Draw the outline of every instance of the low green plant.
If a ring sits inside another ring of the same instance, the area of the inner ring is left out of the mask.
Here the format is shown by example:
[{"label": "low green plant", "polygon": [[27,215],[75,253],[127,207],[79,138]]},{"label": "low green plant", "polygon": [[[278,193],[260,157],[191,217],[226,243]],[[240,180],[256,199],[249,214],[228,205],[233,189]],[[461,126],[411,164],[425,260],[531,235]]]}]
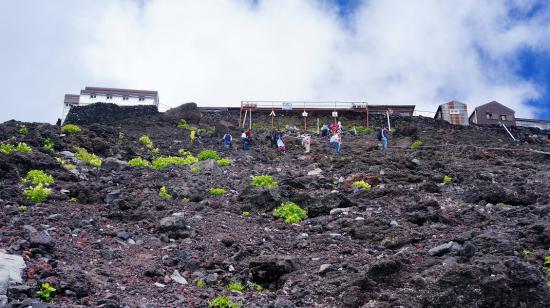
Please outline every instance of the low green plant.
[{"label": "low green plant", "polygon": [[370,190],[372,187],[369,183],[361,180],[362,181],[354,181],[352,184],[352,188],[359,188],[367,190]]},{"label": "low green plant", "polygon": [[72,197],[67,200],[71,203],[77,203],[78,201],[76,197]]},{"label": "low green plant", "polygon": [[201,278],[199,278],[196,283],[196,286],[199,288],[203,288],[205,285],[205,283],[203,279]]},{"label": "low green plant", "polygon": [[522,255],[526,257],[531,255],[533,253],[528,249],[523,249],[522,251]]},{"label": "low green plant", "polygon": [[167,191],[166,187],[164,186],[160,187],[159,196],[166,200],[171,200],[173,197]]},{"label": "low green plant", "polygon": [[502,202],[498,202],[496,205],[496,207],[501,208],[505,208],[506,206],[506,204]]},{"label": "low green plant", "polygon": [[230,291],[235,291],[241,293],[244,291],[245,287],[242,283],[238,282],[230,282],[227,288]]},{"label": "low green plant", "polygon": [[53,149],[54,145],[54,143],[52,139],[48,137],[49,138],[45,138],[42,142],[42,147],[45,149],[49,150]]},{"label": "low green plant", "polygon": [[546,285],[550,287],[550,247],[548,250],[549,255],[546,256],[543,263],[546,269],[547,273],[547,280]]},{"label": "low green plant", "polygon": [[136,157],[132,159],[127,163],[131,166],[135,166],[134,167],[138,166],[143,167],[147,167],[151,166],[151,163],[145,159],[144,159],[140,157]]},{"label": "low green plant", "polygon": [[179,149],[178,151],[178,155],[181,156],[185,157],[190,156],[192,156],[192,153],[184,149]]},{"label": "low green plant", "polygon": [[17,207],[17,210],[21,212],[23,212],[27,211],[28,207],[24,205],[21,205]]},{"label": "low green plant", "polygon": [[185,197],[184,197],[180,199],[180,201],[185,203],[190,201],[189,198]]},{"label": "low green plant", "polygon": [[231,163],[230,159],[226,158],[222,158],[224,159],[219,159],[218,158],[217,163],[219,167],[223,167],[230,166],[231,164]]},{"label": "low green plant", "polygon": [[182,157],[169,156],[167,157],[158,157],[152,160],[152,168],[156,169],[157,170],[163,170],[172,165],[177,166],[187,165],[192,164],[198,162],[198,159],[192,156],[189,156],[184,158]]},{"label": "low green plant", "polygon": [[151,153],[155,154],[159,154],[160,152],[160,150],[157,146],[155,149],[154,147],[151,151]]},{"label": "low green plant", "polygon": [[217,152],[213,150],[202,150],[197,156],[198,160],[201,161],[209,159],[219,160],[220,158]]},{"label": "low green plant", "polygon": [[150,149],[153,149],[154,146],[153,143],[150,138],[146,135],[143,135],[139,137],[138,141],[146,147]]},{"label": "low green plant", "polygon": [[41,286],[40,290],[35,293],[43,300],[49,302],[53,297],[53,295],[56,290],[56,289],[52,287],[49,283],[43,283]]},{"label": "low green plant", "polygon": [[117,136],[118,140],[123,140],[125,136],[123,132],[119,132]]},{"label": "low green plant", "polygon": [[52,191],[48,188],[44,188],[42,184],[35,185],[37,186],[27,188],[27,189],[23,190],[23,193],[28,200],[34,203],[40,203],[47,199],[51,192]]},{"label": "low green plant", "polygon": [[215,298],[211,301],[208,302],[208,306],[211,308],[241,308],[243,304],[233,302],[231,298],[228,296],[224,296],[220,295]]},{"label": "low green plant", "polygon": [[423,146],[423,142],[419,140],[415,140],[410,146],[410,149],[416,150],[421,148]]},{"label": "low green plant", "polygon": [[182,119],[181,118],[180,122],[179,122],[177,127],[183,129],[189,129],[190,127],[190,125],[188,124],[186,120]]},{"label": "low green plant", "polygon": [[452,181],[452,177],[451,177],[447,175],[445,175],[443,179],[443,183],[446,185],[449,185]]},{"label": "low green plant", "polygon": [[24,125],[20,125],[19,128],[19,133],[23,135],[27,135],[28,133],[28,128]]},{"label": "low green plant", "polygon": [[81,131],[81,129],[79,126],[72,124],[67,124],[61,127],[61,133],[65,133],[72,134],[77,133]]},{"label": "low green plant", "polygon": [[283,218],[286,223],[296,223],[301,221],[307,217],[307,211],[299,207],[296,203],[292,202],[281,203],[281,205],[273,211],[273,216],[279,218]]},{"label": "low green plant", "polygon": [[254,176],[251,181],[251,185],[257,187],[269,189],[276,188],[279,184],[274,180],[272,176],[266,175],[260,175],[258,176]]},{"label": "low green plant", "polygon": [[225,190],[222,188],[210,188],[209,191],[210,194],[213,195],[217,196],[225,194]]},{"label": "low green plant", "polygon": [[253,282],[251,284],[255,291],[260,292],[260,293],[264,291],[266,289],[261,285],[257,283]]},{"label": "low green plant", "polygon": [[28,171],[26,177],[22,179],[23,184],[24,183],[28,183],[29,182],[35,185],[41,184],[46,185],[53,184],[54,180],[52,176],[47,174],[44,171],[35,169],[33,170]]},{"label": "low green plant", "polygon": [[202,169],[200,169],[202,168],[198,166],[194,166],[191,168],[191,172],[195,174],[199,173]]},{"label": "low green plant", "polygon": [[16,147],[16,151],[23,153],[28,153],[32,151],[32,148],[25,143],[20,141]]},{"label": "low green plant", "polygon": [[354,126],[355,129],[358,134],[369,134],[373,132],[374,131],[373,128],[361,126]]},{"label": "low green plant", "polygon": [[56,158],[56,159],[61,165],[64,169],[68,170],[72,170],[76,168],[77,167],[73,164],[69,163],[65,160],[61,158]]},{"label": "low green plant", "polygon": [[15,147],[11,144],[4,143],[0,143],[0,153],[2,153],[6,155],[11,155],[14,151],[15,153]]},{"label": "low green plant", "polygon": [[75,148],[77,152],[76,157],[77,159],[93,167],[100,168],[103,160],[98,156],[92,153],[89,153],[85,148],[77,147]]},{"label": "low green plant", "polygon": [[243,217],[250,217],[250,212],[248,211],[243,211],[242,214]]}]

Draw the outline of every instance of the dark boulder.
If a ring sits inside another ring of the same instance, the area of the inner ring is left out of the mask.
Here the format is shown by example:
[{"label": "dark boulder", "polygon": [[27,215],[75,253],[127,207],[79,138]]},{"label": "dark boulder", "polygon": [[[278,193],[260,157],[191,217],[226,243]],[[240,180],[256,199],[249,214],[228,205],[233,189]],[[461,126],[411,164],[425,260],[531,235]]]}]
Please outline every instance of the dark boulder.
[{"label": "dark boulder", "polygon": [[297,268],[296,263],[296,258],[292,256],[274,255],[262,255],[251,260],[249,264],[249,269],[253,277],[253,281],[265,285],[278,282],[279,278],[284,275],[294,271]]},{"label": "dark boulder", "polygon": [[196,103],[186,103],[174,108],[169,109],[164,113],[164,117],[168,119],[178,121],[182,119],[186,121],[191,124],[198,124],[202,117],[202,115],[198,108]]}]

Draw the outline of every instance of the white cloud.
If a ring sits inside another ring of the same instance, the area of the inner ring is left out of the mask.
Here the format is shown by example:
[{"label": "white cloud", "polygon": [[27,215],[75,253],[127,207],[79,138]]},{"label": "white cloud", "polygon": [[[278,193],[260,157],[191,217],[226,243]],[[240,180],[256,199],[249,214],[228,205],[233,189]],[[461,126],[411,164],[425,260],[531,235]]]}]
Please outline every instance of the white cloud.
[{"label": "white cloud", "polygon": [[[515,109],[522,116],[531,116],[536,111],[526,105],[526,101],[545,95],[536,83],[522,79],[517,73],[517,53],[525,48],[548,52],[550,45],[546,40],[550,33],[548,6],[532,16],[527,13],[537,2],[526,0],[493,1],[489,0],[432,0],[402,1],[390,0],[365,2],[345,22],[330,1],[296,0],[253,1],[247,0],[183,1],[154,0],[149,1],[122,0],[108,1],[50,2],[46,5],[14,9],[9,7],[3,11],[15,16],[11,27],[17,28],[17,20],[27,17],[32,12],[28,27],[19,30],[18,39],[30,33],[56,33],[63,39],[59,45],[56,39],[40,41],[40,49],[28,50],[11,65],[22,81],[12,81],[2,90],[16,97],[22,88],[41,89],[29,94],[35,100],[42,99],[49,108],[61,108],[62,88],[67,92],[74,92],[87,85],[139,88],[160,90],[161,103],[174,106],[192,100],[202,105],[238,105],[241,99],[286,100],[343,100],[366,101],[376,104],[416,104],[419,110],[435,110],[436,104],[453,99],[465,101],[472,107],[495,99]],[[20,114],[16,105],[8,105],[8,111],[0,120]],[[26,79],[33,71],[17,67],[28,67],[29,58],[41,75]],[[35,113],[35,119],[52,121],[50,113]],[[38,25],[31,22],[45,20]]]}]

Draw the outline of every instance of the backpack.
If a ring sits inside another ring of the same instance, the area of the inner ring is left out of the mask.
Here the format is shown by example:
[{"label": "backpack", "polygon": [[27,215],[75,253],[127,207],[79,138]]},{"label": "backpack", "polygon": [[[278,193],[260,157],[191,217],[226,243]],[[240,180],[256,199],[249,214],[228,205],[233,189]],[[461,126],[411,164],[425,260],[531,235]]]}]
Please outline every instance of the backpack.
[{"label": "backpack", "polygon": [[224,139],[225,141],[230,142],[231,140],[231,135],[227,134],[225,134]]},{"label": "backpack", "polygon": [[378,134],[378,136],[377,136],[379,141],[382,141],[383,135],[383,130],[380,130]]}]

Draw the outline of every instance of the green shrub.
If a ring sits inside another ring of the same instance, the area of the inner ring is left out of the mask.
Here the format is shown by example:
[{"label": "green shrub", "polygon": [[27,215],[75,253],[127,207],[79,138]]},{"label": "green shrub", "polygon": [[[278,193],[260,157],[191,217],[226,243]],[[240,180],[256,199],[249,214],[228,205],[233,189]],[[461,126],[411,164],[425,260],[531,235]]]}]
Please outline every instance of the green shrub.
[{"label": "green shrub", "polygon": [[45,138],[42,142],[42,144],[43,148],[49,150],[53,149],[54,145],[54,143],[51,138]]},{"label": "green shrub", "polygon": [[78,201],[79,200],[75,197],[70,197],[68,201],[71,203],[77,203]]},{"label": "green shrub", "polygon": [[205,283],[203,279],[201,278],[197,280],[196,284],[198,288],[203,288],[205,285]]},{"label": "green shrub", "polygon": [[49,302],[53,297],[53,293],[57,290],[48,283],[43,283],[41,286],[40,290],[35,293],[43,300]]},{"label": "green shrub", "polygon": [[359,188],[367,190],[370,190],[372,188],[370,184],[368,182],[362,181],[354,181],[352,184],[352,188]]},{"label": "green shrub", "polygon": [[145,159],[144,159],[140,157],[136,157],[132,159],[127,163],[131,166],[136,166],[147,167],[151,166],[151,163]]},{"label": "green shrub", "polygon": [[257,187],[269,189],[276,188],[278,184],[277,183],[273,178],[272,176],[266,175],[261,175],[257,176],[254,176],[251,181],[251,185]]},{"label": "green shrub", "polygon": [[419,149],[423,146],[423,142],[419,140],[415,140],[410,146],[411,149],[415,150]]},{"label": "green shrub", "polygon": [[34,185],[42,184],[44,185],[49,184],[53,184],[54,180],[52,176],[47,174],[41,170],[30,170],[29,172],[28,170],[26,177],[22,179],[22,182],[25,183],[30,182]]},{"label": "green shrub", "polygon": [[358,134],[369,134],[373,132],[374,131],[373,128],[361,126],[354,126],[355,129]]},{"label": "green shrub", "polygon": [[273,211],[273,216],[284,219],[286,223],[295,223],[299,222],[303,219],[307,218],[307,212],[301,208],[295,203],[291,202],[284,203]]},{"label": "green shrub", "polygon": [[65,160],[61,158],[56,158],[56,159],[61,165],[64,169],[69,170],[75,169],[77,167],[73,164],[69,163]]},{"label": "green shrub", "polygon": [[28,200],[35,203],[40,203],[47,199],[51,192],[51,190],[43,187],[43,184],[39,184],[34,187],[30,187],[24,190],[23,189],[23,193]]},{"label": "green shrub", "polygon": [[231,163],[230,159],[226,158],[222,158],[224,159],[218,159],[217,162],[218,166],[221,167],[230,166],[231,164]]},{"label": "green shrub", "polygon": [[68,124],[61,127],[61,133],[65,133],[72,134],[80,132],[81,130],[79,126],[72,124]]},{"label": "green shrub", "polygon": [[77,159],[93,167],[97,168],[101,167],[102,161],[102,159],[96,155],[88,152],[85,148],[77,147],[76,148],[75,147],[76,151],[77,151],[76,156]]},{"label": "green shrub", "polygon": [[125,135],[124,134],[123,132],[119,132],[117,136],[118,140],[123,140]]},{"label": "green shrub", "polygon": [[217,152],[213,150],[202,150],[197,156],[198,160],[201,161],[209,159],[219,160],[220,158]]},{"label": "green shrub", "polygon": [[446,185],[449,185],[452,181],[452,177],[451,177],[447,175],[445,175],[443,179],[443,183]]},{"label": "green shrub", "polygon": [[27,211],[28,207],[24,205],[21,205],[17,207],[17,210],[21,212],[23,212]]},{"label": "green shrub", "polygon": [[28,133],[28,128],[24,125],[20,125],[19,128],[19,133],[23,135],[27,135]]},{"label": "green shrub", "polygon": [[243,211],[242,214],[243,217],[250,217],[250,212],[248,211]]},{"label": "green shrub", "polygon": [[156,169],[157,170],[163,170],[172,165],[177,166],[187,165],[195,163],[198,161],[196,157],[190,156],[185,158],[181,157],[167,156],[169,157],[160,157],[153,159],[152,164],[152,168]]},{"label": "green shrub", "polygon": [[4,143],[0,143],[0,153],[2,153],[6,155],[9,155],[15,152],[15,147],[13,145]]},{"label": "green shrub", "polygon": [[19,142],[17,146],[16,145],[16,150],[19,152],[24,153],[28,153],[32,151],[32,148],[25,143],[23,142]]},{"label": "green shrub", "polygon": [[260,292],[260,293],[264,291],[265,290],[263,286],[257,283],[253,282],[251,284],[255,291]]},{"label": "green shrub", "polygon": [[190,127],[190,126],[187,122],[186,120],[182,119],[181,119],[177,127],[183,129],[189,129]]},{"label": "green shrub", "polygon": [[194,166],[191,168],[191,172],[195,174],[199,173],[202,169],[200,169],[202,168],[198,166]]},{"label": "green shrub", "polygon": [[523,249],[522,251],[522,255],[527,257],[528,256],[529,256],[533,253],[528,249]]},{"label": "green shrub", "polygon": [[222,188],[211,188],[210,187],[209,192],[211,195],[215,195],[217,196],[225,194],[225,190]]},{"label": "green shrub", "polygon": [[167,191],[166,187],[164,186],[160,187],[159,196],[166,200],[171,200],[173,197]]},{"label": "green shrub", "polygon": [[150,138],[146,135],[143,135],[139,137],[138,141],[146,147],[150,149],[154,148],[153,147],[153,143]]},{"label": "green shrub", "polygon": [[230,291],[234,291],[239,292],[241,293],[245,288],[243,284],[239,282],[230,282],[227,288]]},{"label": "green shrub", "polygon": [[180,149],[179,151],[178,149],[178,155],[181,156],[185,157],[190,156],[192,156],[192,153],[184,149]]},{"label": "green shrub", "polygon": [[217,296],[217,297],[212,300],[213,301],[208,302],[209,307],[214,308],[241,308],[243,304],[233,302],[231,298],[228,296]]}]

